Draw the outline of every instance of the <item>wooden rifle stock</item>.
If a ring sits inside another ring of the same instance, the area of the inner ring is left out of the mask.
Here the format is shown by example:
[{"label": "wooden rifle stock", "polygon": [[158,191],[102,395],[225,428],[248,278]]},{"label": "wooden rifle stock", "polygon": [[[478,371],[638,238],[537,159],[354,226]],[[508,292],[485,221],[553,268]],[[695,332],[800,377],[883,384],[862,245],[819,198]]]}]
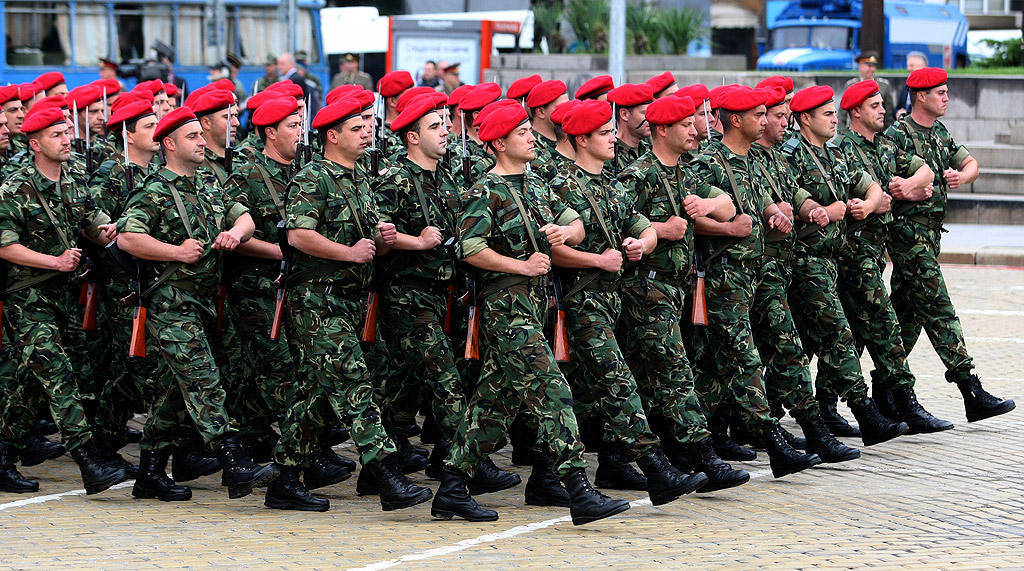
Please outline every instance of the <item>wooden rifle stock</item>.
[{"label": "wooden rifle stock", "polygon": [[132,326],[132,334],[129,349],[129,357],[146,358],[146,343],[145,338],[146,316],[146,308],[140,304],[136,306]]},{"label": "wooden rifle stock", "polygon": [[480,360],[479,345],[479,308],[474,305],[469,307],[468,316],[467,337],[464,358],[468,360]]},{"label": "wooden rifle stock", "polygon": [[270,335],[270,340],[276,342],[280,340],[281,329],[283,320],[284,302],[286,294],[286,289],[283,287],[279,287],[276,296],[276,302]]},{"label": "wooden rifle stock", "polygon": [[454,309],[453,307],[454,303],[454,292],[455,288],[454,285],[449,285],[446,290],[446,309],[442,328],[444,333],[450,334],[452,330],[452,326]]},{"label": "wooden rifle stock", "polygon": [[706,326],[708,322],[707,310],[705,294],[705,284],[704,271],[699,271],[697,275],[693,298],[692,319],[692,324],[697,325]]},{"label": "wooden rifle stock", "polygon": [[562,363],[566,363],[570,361],[568,345],[568,340],[565,311],[561,309],[556,309],[556,317],[554,335],[555,335],[553,352],[556,362]]},{"label": "wooden rifle stock", "polygon": [[279,245],[282,251],[282,260],[280,273],[273,283],[274,286],[277,290],[275,308],[270,334],[270,340],[277,342],[280,338],[283,324],[284,311],[287,289],[291,270],[290,263],[291,251],[288,241],[287,231],[285,228],[285,223],[283,220],[278,222],[277,227],[277,232]]},{"label": "wooden rifle stock", "polygon": [[97,284],[93,282],[84,282],[83,287],[86,296],[82,327],[86,331],[97,331],[97,312],[98,308],[97,289]]},{"label": "wooden rifle stock", "polygon": [[367,309],[361,339],[363,342],[376,343],[377,337],[377,318],[379,303],[379,292],[372,291],[368,293],[367,305]]}]

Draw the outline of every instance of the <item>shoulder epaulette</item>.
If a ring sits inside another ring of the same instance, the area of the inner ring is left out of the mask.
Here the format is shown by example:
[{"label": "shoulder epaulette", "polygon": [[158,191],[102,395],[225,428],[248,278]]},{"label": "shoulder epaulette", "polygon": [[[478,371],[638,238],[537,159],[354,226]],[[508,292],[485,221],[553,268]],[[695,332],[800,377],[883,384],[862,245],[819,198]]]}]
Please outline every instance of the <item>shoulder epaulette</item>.
[{"label": "shoulder epaulette", "polygon": [[799,145],[799,137],[797,136],[792,137],[783,144],[784,151],[790,154],[794,152]]},{"label": "shoulder epaulette", "polygon": [[118,163],[118,162],[113,159],[107,159],[97,168],[96,173],[106,177],[110,175],[113,169]]}]

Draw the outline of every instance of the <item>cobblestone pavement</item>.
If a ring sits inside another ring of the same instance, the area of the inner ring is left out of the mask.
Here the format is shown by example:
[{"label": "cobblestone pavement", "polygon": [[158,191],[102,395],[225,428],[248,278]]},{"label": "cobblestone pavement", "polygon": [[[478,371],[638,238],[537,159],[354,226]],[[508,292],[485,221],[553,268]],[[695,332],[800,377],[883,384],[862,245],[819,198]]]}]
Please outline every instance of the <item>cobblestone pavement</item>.
[{"label": "cobblestone pavement", "polygon": [[[0,568],[178,568],[197,567],[413,569],[664,568],[694,567],[703,569],[800,568],[982,569],[1024,567],[1024,505],[1021,482],[1024,471],[1024,412],[1020,409],[996,419],[967,424],[957,389],[944,381],[938,359],[924,338],[910,357],[921,401],[932,412],[957,424],[952,432],[903,438],[863,450],[862,459],[835,466],[822,466],[779,480],[772,479],[765,459],[741,465],[752,473],[752,482],[734,490],[686,497],[665,506],[652,507],[643,492],[619,493],[633,502],[633,508],[616,517],[583,527],[572,527],[565,510],[524,506],[521,487],[479,498],[484,505],[500,511],[498,523],[441,522],[430,519],[429,504],[395,512],[382,512],[376,498],[362,498],[355,494],[355,478],[322,491],[331,499],[333,509],[320,515],[264,509],[260,491],[242,500],[229,500],[216,475],[194,484],[194,500],[180,504],[133,500],[129,482],[97,496],[86,497],[69,456],[22,471],[41,482],[41,492],[28,495],[0,494]],[[1024,270],[950,266],[945,272],[984,385],[997,395],[1017,398],[1024,409]],[[510,467],[507,449],[495,458],[501,467]],[[132,445],[126,455],[137,461],[138,447]],[[339,452],[354,459],[353,450],[340,446]],[[419,473],[413,479],[437,489]],[[783,422],[791,430],[798,430],[789,418]]]}]

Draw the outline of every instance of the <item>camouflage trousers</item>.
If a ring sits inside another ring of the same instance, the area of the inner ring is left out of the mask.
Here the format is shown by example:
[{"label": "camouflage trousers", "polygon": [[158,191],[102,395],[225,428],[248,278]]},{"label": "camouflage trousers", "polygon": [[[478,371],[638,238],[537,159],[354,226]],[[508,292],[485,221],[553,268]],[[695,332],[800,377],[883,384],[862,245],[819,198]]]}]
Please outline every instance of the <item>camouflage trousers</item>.
[{"label": "camouflage trousers", "polygon": [[337,286],[326,294],[327,285],[309,283],[289,288],[287,298],[288,332],[299,344],[301,357],[297,367],[294,399],[287,407],[281,427],[281,438],[274,452],[276,461],[284,465],[305,466],[308,456],[323,428],[340,420],[348,426],[363,465],[370,464],[397,450],[381,423],[380,411],[374,399],[371,372],[368,368],[360,335],[366,310],[365,295],[361,290],[337,291]]},{"label": "camouflage trousers", "polygon": [[[447,293],[426,291],[391,285],[382,304],[382,312],[389,331],[390,354],[403,365],[402,384],[417,384],[430,390],[432,412],[440,427],[442,438],[450,442],[459,421],[465,414],[466,392],[456,366],[452,344],[442,329],[447,306]],[[420,404],[419,399],[389,399],[383,407],[389,412],[400,412],[400,416],[387,415],[397,419],[412,421]],[[388,395],[420,394],[420,391],[402,391],[400,387],[389,388]]]},{"label": "camouflage trousers", "polygon": [[540,441],[546,445],[552,456],[554,469],[560,477],[574,469],[587,467],[573,409],[572,393],[556,364],[543,332],[543,325],[548,303],[546,288],[520,285],[493,294],[482,301],[480,322],[482,355],[481,378],[467,405],[467,413],[461,421],[446,463],[471,477],[479,462],[492,452],[506,432],[521,406],[525,406],[537,419]]},{"label": "camouflage trousers", "polygon": [[697,443],[709,436],[706,419],[695,391],[693,377],[682,338],[680,323],[683,318],[683,289],[679,287],[644,277],[630,276],[623,279],[622,310],[617,332],[622,344],[624,356],[636,380],[642,404],[648,414],[660,414],[670,421],[677,442],[682,444]]},{"label": "camouflage trousers", "polygon": [[713,416],[720,404],[730,396],[734,399],[737,411],[751,432],[762,435],[778,423],[771,415],[767,401],[761,371],[762,365],[754,342],[750,314],[750,310],[757,284],[757,271],[754,264],[744,264],[720,258],[711,261],[705,272],[705,295],[708,318],[707,327],[695,327],[695,387],[707,418]]},{"label": "camouflage trousers", "polygon": [[788,292],[788,296],[796,325],[808,355],[814,354],[818,356],[816,386],[817,393],[841,396],[846,401],[858,400],[867,395],[867,388],[861,370],[851,330],[837,294],[837,269],[833,260],[815,255],[796,254],[793,265],[793,279]]},{"label": "camouflage trousers", "polygon": [[69,450],[75,449],[90,439],[92,435],[77,387],[77,378],[70,360],[62,346],[64,333],[69,326],[71,295],[64,282],[48,287],[29,288],[7,295],[3,314],[4,334],[11,342],[17,368],[7,400],[7,408],[0,417],[0,442],[18,449],[39,416],[39,404],[44,396],[60,431],[64,446]]},{"label": "camouflage trousers", "polygon": [[758,273],[758,284],[751,307],[751,318],[755,344],[765,368],[764,379],[769,402],[780,403],[797,419],[818,415],[818,404],[814,397],[808,358],[804,351],[788,300],[787,290],[790,286],[792,271],[787,262],[766,255]]},{"label": "camouflage trousers", "polygon": [[940,249],[940,231],[909,220],[896,220],[891,224],[888,245],[888,251],[894,266],[891,282],[892,288],[892,304],[899,322],[902,344],[908,355],[913,349],[923,329],[944,366],[954,376],[952,380],[959,380],[969,375],[974,366],[972,357],[968,354],[960,321],[951,302],[938,260]]},{"label": "camouflage trousers", "polygon": [[164,285],[156,290],[147,301],[147,347],[156,348],[156,354],[147,353],[147,358],[157,360],[154,375],[154,398],[148,403],[149,415],[146,422],[140,447],[144,450],[157,450],[175,446],[183,426],[192,420],[205,443],[211,444],[224,436],[236,434],[239,428],[230,418],[225,405],[226,395],[218,363],[224,361],[223,348],[216,333],[216,299],[214,294],[205,295],[189,292],[170,285]]},{"label": "camouflage trousers", "polygon": [[900,334],[900,326],[884,283],[885,254],[883,246],[863,238],[849,237],[847,247],[836,256],[838,271],[838,294],[858,348],[866,348],[874,363],[873,380],[887,387],[902,387],[913,388],[916,379],[910,369]]},{"label": "camouflage trousers", "polygon": [[621,311],[622,304],[618,293],[584,288],[567,300],[566,317],[569,349],[573,373],[565,372],[572,391],[574,404],[573,410],[578,422],[584,422],[592,408],[598,408],[603,414],[606,432],[622,445],[632,458],[638,458],[648,453],[660,441],[650,428],[637,388],[637,384],[615,337],[614,329]]}]

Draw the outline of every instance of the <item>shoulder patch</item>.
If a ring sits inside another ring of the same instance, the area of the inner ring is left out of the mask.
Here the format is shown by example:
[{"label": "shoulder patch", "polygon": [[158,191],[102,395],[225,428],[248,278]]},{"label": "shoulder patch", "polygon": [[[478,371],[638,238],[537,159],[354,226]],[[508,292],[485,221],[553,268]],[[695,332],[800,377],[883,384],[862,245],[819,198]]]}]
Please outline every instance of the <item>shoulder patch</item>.
[{"label": "shoulder patch", "polygon": [[783,145],[784,152],[789,153],[793,153],[799,144],[798,136],[794,136],[787,140]]}]

